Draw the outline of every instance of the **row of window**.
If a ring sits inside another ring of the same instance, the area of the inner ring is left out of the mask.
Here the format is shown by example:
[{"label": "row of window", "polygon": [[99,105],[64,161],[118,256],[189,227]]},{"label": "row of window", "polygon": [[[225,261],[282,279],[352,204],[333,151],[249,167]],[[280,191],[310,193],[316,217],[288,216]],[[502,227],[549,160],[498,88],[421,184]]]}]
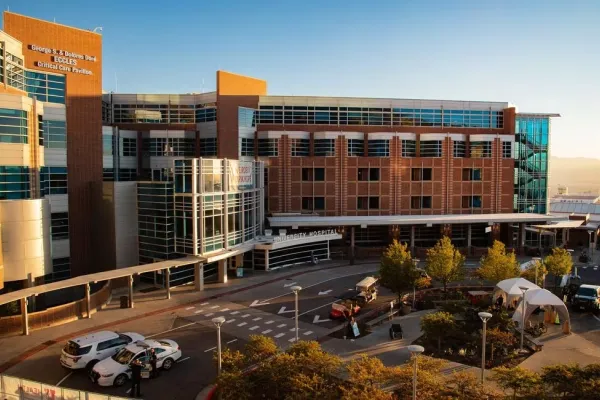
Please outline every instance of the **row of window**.
[{"label": "row of window", "polygon": [[[314,197],[302,197],[301,206],[303,211],[321,211],[325,210],[325,198],[321,196]],[[380,209],[380,198],[377,196],[359,196],[357,199],[357,210],[375,210]],[[411,196],[411,209],[432,209],[432,196]],[[482,196],[462,196],[461,203],[462,208],[482,208]]]},{"label": "row of window", "polygon": [[[363,167],[357,169],[357,181],[380,181],[380,168]],[[302,168],[302,181],[325,181],[325,168],[321,167],[314,168]],[[431,181],[433,176],[432,172],[432,168],[411,168],[411,181]],[[482,181],[482,168],[462,168],[462,181]]]},{"label": "row of window", "polygon": [[25,199],[30,198],[30,172],[28,167],[6,166],[0,166],[0,199]]},{"label": "row of window", "polygon": [[12,109],[0,108],[0,142],[7,143],[15,143],[24,144],[28,143],[28,113],[25,111]]},{"label": "row of window", "polygon": [[[114,104],[112,114],[114,123],[198,123],[216,121],[216,117],[217,111],[214,103],[208,104],[188,105],[166,104]],[[106,116],[107,118],[109,113],[107,109]]]},{"label": "row of window", "polygon": [[137,169],[118,169],[115,174],[115,168],[103,168],[103,181],[137,181]]},{"label": "row of window", "polygon": [[62,149],[66,149],[66,121],[59,121],[45,120],[43,126],[43,136],[46,148]]},{"label": "row of window", "polygon": [[[148,139],[144,139],[144,152],[151,156],[174,156],[193,157],[195,154],[195,138],[150,138]],[[200,157],[211,157],[217,155],[217,138],[200,138]]]},{"label": "row of window", "polygon": [[266,106],[261,106],[256,115],[256,124],[290,124],[313,125],[353,125],[398,126],[456,127],[479,128],[489,128],[496,129],[503,128],[503,111],[462,110],[426,109],[392,108],[333,107],[305,106]]},{"label": "row of window", "polygon": [[40,171],[40,182],[41,196],[67,194],[67,167],[42,167]]},{"label": "row of window", "polygon": [[[5,52],[4,48],[0,48],[0,63],[2,68],[0,72],[2,76],[2,81],[6,81],[7,85],[23,91],[25,90],[25,71],[23,67],[23,59],[16,56],[8,52]],[[3,77],[5,73],[7,77]]]},{"label": "row of window", "polygon": [[[434,158],[442,157],[443,151],[443,141],[421,141],[419,148],[419,157]],[[492,142],[485,142],[475,141],[469,143],[469,158],[492,158]],[[389,146],[389,140],[368,140],[368,157],[389,157],[390,153]],[[258,139],[258,156],[273,157],[278,156],[278,138]],[[335,156],[335,139],[314,139],[314,156]],[[297,157],[310,155],[310,139],[291,139],[291,155]],[[365,156],[364,139],[347,139],[347,156]],[[402,140],[402,158],[417,158],[417,142],[413,140]],[[462,158],[466,157],[466,141],[454,141],[453,157]],[[253,155],[253,139],[242,138],[242,155]],[[512,142],[502,142],[502,158],[512,158]]]},{"label": "row of window", "polygon": [[68,212],[62,212],[60,213],[51,213],[51,236],[53,240],[69,239],[69,225]]},{"label": "row of window", "polygon": [[48,102],[61,104],[65,104],[66,79],[64,75],[57,75],[33,71],[25,71],[25,88],[29,96],[43,102]]}]

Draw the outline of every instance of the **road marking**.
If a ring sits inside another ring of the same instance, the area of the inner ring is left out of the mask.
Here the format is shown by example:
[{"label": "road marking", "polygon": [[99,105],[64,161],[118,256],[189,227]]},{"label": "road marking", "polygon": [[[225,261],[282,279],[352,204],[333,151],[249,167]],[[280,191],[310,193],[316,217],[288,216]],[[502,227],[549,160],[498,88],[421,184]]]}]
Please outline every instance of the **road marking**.
[{"label": "road marking", "polygon": [[131,388],[127,390],[126,393],[127,394],[129,394],[130,393],[132,389]]},{"label": "road marking", "polygon": [[191,310],[195,308],[196,307],[193,306],[185,308],[185,310]]},{"label": "road marking", "polygon": [[60,380],[55,386],[59,386],[68,378],[74,373],[72,372],[70,372]]},{"label": "road marking", "polygon": [[209,317],[215,314],[213,313],[208,313],[204,315],[207,317]]},{"label": "road marking", "polygon": [[242,318],[246,318],[250,316],[250,314],[246,314],[242,315]]},{"label": "road marking", "polygon": [[229,314],[233,315],[239,314],[239,311],[234,311]]},{"label": "road marking", "polygon": [[229,319],[231,320],[227,320],[226,323],[230,323],[236,321],[236,319]]},{"label": "road marking", "polygon": [[181,359],[176,362],[179,363],[180,363],[189,359],[190,359],[190,357],[186,357],[186,358]]},{"label": "road marking", "polygon": [[290,331],[292,332],[296,331],[296,328],[291,328]]},{"label": "road marking", "polygon": [[274,323],[274,321],[272,320],[268,321],[266,321],[265,324],[268,325]]},{"label": "road marking", "polygon": [[[359,273],[354,273],[335,277],[331,278],[325,280],[308,286],[304,286],[302,290],[304,290],[330,281],[352,276],[369,274],[378,270],[370,270],[368,271],[363,271]],[[262,300],[254,300],[250,307],[265,305],[269,304],[268,302],[294,293],[291,291],[268,299]]]},{"label": "road marking", "polygon": [[286,310],[286,307],[284,306],[282,307],[281,307],[278,313],[279,314],[294,312],[296,311],[294,310]]},{"label": "road marking", "polygon": [[230,310],[229,308],[225,308],[221,310],[219,311],[221,312],[226,312]]},{"label": "road marking", "polygon": [[271,329],[267,329],[267,330],[261,332],[261,334],[267,334],[273,331]]},{"label": "road marking", "polygon": [[210,307],[210,309],[215,309],[221,307],[219,305],[215,305],[215,306]]},{"label": "road marking", "polygon": [[254,326],[248,329],[252,331],[257,329],[260,327],[257,325],[255,326]]},{"label": "road marking", "polygon": [[309,335],[313,333],[312,331],[308,331],[303,333],[305,335]]},{"label": "road marking", "polygon": [[319,315],[315,315],[313,320],[313,324],[325,322],[331,321],[331,319],[320,319],[320,317]]},{"label": "road marking", "polygon": [[296,284],[297,284],[297,282],[294,282],[286,284],[283,285],[285,289],[286,288],[290,287],[292,286]]},{"label": "road marking", "polygon": [[205,353],[211,351],[215,350],[216,348],[217,347],[213,347],[204,351]]},{"label": "road marking", "polygon": [[274,336],[275,338],[279,338],[285,335],[284,333],[280,333]]},{"label": "road marking", "polygon": [[294,338],[296,337],[289,339],[289,342],[293,342],[297,339]]},{"label": "road marking", "polygon": [[205,310],[198,310],[193,313],[198,314],[204,311]]},{"label": "road marking", "polygon": [[226,344],[230,344],[237,341],[238,339],[237,338],[232,340],[231,340],[226,343]]},{"label": "road marking", "polygon": [[596,320],[600,321],[600,317],[597,316],[592,314],[592,315]]},{"label": "road marking", "polygon": [[286,324],[281,324],[276,327],[279,328],[285,327],[288,325]]},{"label": "road marking", "polygon": [[167,333],[177,330],[193,325],[198,324],[195,322],[191,322],[193,323],[190,323],[168,330],[154,334],[146,336],[146,338],[150,338]]},{"label": "road marking", "polygon": [[332,293],[332,289],[330,289],[326,291],[319,292],[318,295],[326,295],[330,293],[331,291]]},{"label": "road marking", "polygon": [[307,311],[298,315],[299,317],[314,311],[319,309],[330,305],[336,303],[340,301],[341,300],[337,300],[332,302],[331,302],[321,306],[315,308]]},{"label": "road marking", "polygon": [[210,304],[209,302],[203,302],[205,303],[201,303],[200,306],[204,306]]},{"label": "road marking", "polygon": [[256,317],[258,318],[254,318],[253,321],[258,321],[262,319],[262,317]]},{"label": "road marking", "polygon": [[239,324],[236,326],[240,327],[248,324],[245,322],[243,322]]}]

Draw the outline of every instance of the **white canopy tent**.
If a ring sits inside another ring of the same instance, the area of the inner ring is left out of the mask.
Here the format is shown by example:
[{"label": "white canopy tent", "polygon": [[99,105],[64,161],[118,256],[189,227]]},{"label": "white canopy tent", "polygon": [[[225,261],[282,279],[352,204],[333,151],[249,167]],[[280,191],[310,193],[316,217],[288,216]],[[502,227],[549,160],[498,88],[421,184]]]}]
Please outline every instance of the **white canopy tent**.
[{"label": "white canopy tent", "polygon": [[504,300],[503,304],[506,308],[510,304],[516,307],[516,304],[523,294],[521,287],[525,287],[529,290],[540,289],[540,287],[529,281],[523,278],[511,278],[498,282],[494,290],[493,297],[494,303],[501,296]]},{"label": "white canopy tent", "polygon": [[[551,310],[556,311],[563,322],[563,333],[570,333],[570,321],[568,309],[564,302],[554,294],[547,290],[538,288],[528,290],[525,295],[525,321],[527,321],[535,309],[539,307],[546,307],[547,312],[551,306]],[[516,308],[512,318],[515,322],[521,325],[522,317],[522,300]]]}]

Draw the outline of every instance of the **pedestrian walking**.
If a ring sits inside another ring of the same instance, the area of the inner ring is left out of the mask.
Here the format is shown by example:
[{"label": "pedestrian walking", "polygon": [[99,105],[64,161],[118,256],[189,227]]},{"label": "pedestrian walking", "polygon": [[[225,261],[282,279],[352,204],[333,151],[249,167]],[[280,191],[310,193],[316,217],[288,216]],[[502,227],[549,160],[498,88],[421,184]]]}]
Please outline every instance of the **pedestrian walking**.
[{"label": "pedestrian walking", "polygon": [[141,390],[141,374],[143,366],[140,360],[138,359],[131,362],[132,379],[131,397],[142,397]]},{"label": "pedestrian walking", "polygon": [[152,378],[155,378],[159,376],[159,372],[157,368],[157,356],[155,350],[156,349],[151,349],[150,352],[151,375]]}]

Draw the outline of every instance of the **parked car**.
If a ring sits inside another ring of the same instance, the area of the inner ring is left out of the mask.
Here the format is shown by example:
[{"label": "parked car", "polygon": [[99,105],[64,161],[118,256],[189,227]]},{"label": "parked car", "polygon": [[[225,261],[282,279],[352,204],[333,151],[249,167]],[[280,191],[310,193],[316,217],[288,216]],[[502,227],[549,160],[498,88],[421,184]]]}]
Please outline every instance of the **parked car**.
[{"label": "parked car", "polygon": [[354,315],[359,314],[361,307],[352,300],[344,300],[340,303],[333,303],[330,313],[330,319],[336,319],[343,318],[344,316],[348,319]]},{"label": "parked car", "polygon": [[600,286],[581,284],[572,299],[572,305],[574,309],[583,309],[595,311],[600,311]]},{"label": "parked car", "polygon": [[128,345],[115,355],[100,362],[95,365],[90,373],[90,379],[101,386],[121,386],[131,379],[131,371],[130,364],[135,360],[140,360],[149,370],[149,363],[150,349],[154,349],[157,356],[157,368],[161,368],[164,370],[170,370],[176,361],[181,358],[182,353],[178,344],[172,340],[163,339],[159,340],[143,340],[137,341]]},{"label": "parked car", "polygon": [[86,368],[90,371],[96,363],[114,355],[127,345],[135,341],[143,340],[144,336],[132,332],[120,333],[109,331],[100,331],[68,341],[62,351],[60,361],[62,366],[73,370]]}]

